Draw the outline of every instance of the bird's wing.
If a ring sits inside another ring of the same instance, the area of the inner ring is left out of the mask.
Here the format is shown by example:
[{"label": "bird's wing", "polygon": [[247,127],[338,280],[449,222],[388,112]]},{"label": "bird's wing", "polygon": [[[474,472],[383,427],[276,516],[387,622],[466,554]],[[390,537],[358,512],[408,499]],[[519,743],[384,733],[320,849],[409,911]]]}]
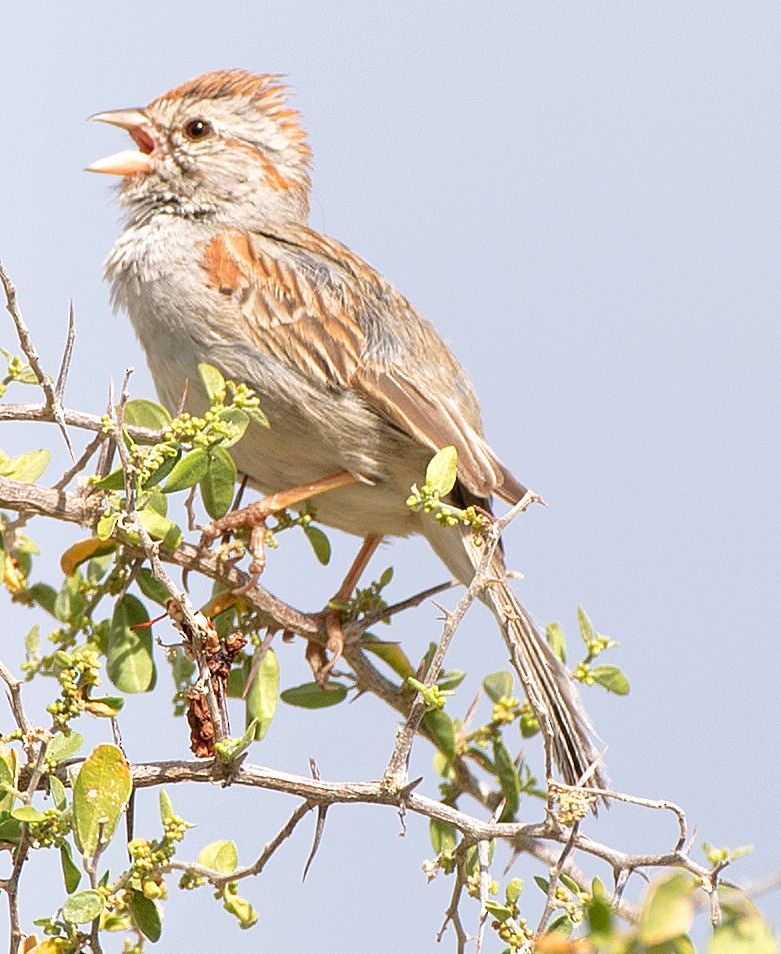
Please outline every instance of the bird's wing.
[{"label": "bird's wing", "polygon": [[526,490],[497,459],[483,436],[478,405],[467,376],[435,330],[387,281],[346,247],[303,226],[287,226],[272,233],[222,232],[207,244],[202,264],[209,286],[238,302],[248,336],[259,350],[305,376],[309,382],[324,389],[350,389],[433,452],[451,444],[457,449],[459,479],[474,494],[483,499],[495,493],[514,503]]}]

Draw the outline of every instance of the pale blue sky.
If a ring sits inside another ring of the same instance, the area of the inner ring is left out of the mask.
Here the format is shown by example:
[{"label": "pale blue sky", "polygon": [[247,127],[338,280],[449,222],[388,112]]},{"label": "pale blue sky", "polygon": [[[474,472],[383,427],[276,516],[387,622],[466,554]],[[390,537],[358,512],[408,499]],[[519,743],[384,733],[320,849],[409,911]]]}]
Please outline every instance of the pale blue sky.
[{"label": "pale blue sky", "polygon": [[[135,365],[134,395],[153,395],[142,357],[125,318],[111,315],[100,268],[119,228],[109,181],[80,171],[91,161],[126,146],[119,131],[83,122],[94,111],[138,105],[207,68],[232,67],[287,73],[314,147],[313,225],[344,241],[387,275],[442,331],[471,374],[482,400],[487,431],[503,460],[550,505],[520,519],[507,536],[508,562],[525,573],[520,595],[539,622],[558,618],[575,639],[575,606],[582,602],[598,628],[622,643],[614,658],[633,682],[628,700],[588,691],[586,704],[609,747],[608,766],[617,788],[682,804],[702,841],[757,847],[732,873],[744,881],[779,868],[778,586],[781,561],[779,338],[781,11],[777,3],[676,2],[398,2],[138,3],[38,3],[5,10],[0,38],[0,103],[4,129],[0,167],[0,254],[19,287],[21,304],[49,368],[59,361],[69,297],[75,300],[78,336],[67,404],[99,412],[110,378]],[[170,905],[162,948],[227,944],[236,950],[317,948],[325,953],[363,949],[432,951],[451,885],[442,879],[426,887],[419,863],[431,853],[421,821],[401,841],[393,812],[332,810],[321,850],[304,888],[298,884],[311,832],[302,830],[261,879],[245,888],[262,916],[255,933],[241,934],[205,893]],[[377,702],[367,699],[315,716],[285,708],[252,759],[305,775],[312,755],[325,778],[377,778],[392,745],[394,720]],[[263,794],[181,789],[170,792],[180,813],[199,822],[189,852],[214,837],[236,837],[248,862],[294,806]],[[166,687],[151,699],[131,699],[122,724],[131,757],[184,757],[183,729],[169,721]],[[354,546],[345,541],[326,577],[293,545],[274,555],[267,583],[312,609],[325,600]],[[505,666],[502,645],[487,614],[477,610],[458,637],[449,663],[474,674],[453,708],[463,712],[480,673]],[[616,808],[588,828],[592,835],[627,849],[666,851],[675,835],[668,821]],[[386,546],[373,566],[397,565],[396,596],[407,595],[416,576],[435,581],[443,574],[421,543]],[[416,656],[439,631],[432,607],[394,624],[393,632]],[[4,424],[0,444],[7,452],[49,440]],[[305,679],[300,648],[281,648],[284,682]],[[431,753],[419,745],[413,770],[428,773]],[[762,906],[778,925],[781,909],[777,895]],[[512,871],[530,881],[537,868],[525,862]]]}]

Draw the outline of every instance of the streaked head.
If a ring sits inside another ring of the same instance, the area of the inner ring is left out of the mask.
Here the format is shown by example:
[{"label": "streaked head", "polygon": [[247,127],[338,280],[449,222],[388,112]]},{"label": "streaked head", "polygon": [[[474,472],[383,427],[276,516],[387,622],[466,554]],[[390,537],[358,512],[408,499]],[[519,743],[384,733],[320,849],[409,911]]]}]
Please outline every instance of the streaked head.
[{"label": "streaked head", "polygon": [[275,221],[306,221],[308,215],[310,150],[297,112],[287,104],[287,91],[276,74],[255,75],[239,70],[206,73],[158,97],[145,107],[99,113],[90,118],[127,129],[137,148],[123,151],[91,164],[87,170],[124,176],[120,198],[134,221],[156,211],[196,218],[212,218],[224,224],[261,225]]}]

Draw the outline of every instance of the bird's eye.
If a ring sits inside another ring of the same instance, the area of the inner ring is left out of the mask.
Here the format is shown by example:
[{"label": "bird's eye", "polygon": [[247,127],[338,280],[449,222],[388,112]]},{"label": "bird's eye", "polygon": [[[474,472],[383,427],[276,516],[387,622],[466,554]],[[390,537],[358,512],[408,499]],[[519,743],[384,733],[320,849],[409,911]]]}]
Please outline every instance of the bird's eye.
[{"label": "bird's eye", "polygon": [[187,122],[184,127],[184,132],[187,138],[193,141],[197,141],[205,139],[213,133],[213,128],[209,122],[203,119],[197,118]]}]

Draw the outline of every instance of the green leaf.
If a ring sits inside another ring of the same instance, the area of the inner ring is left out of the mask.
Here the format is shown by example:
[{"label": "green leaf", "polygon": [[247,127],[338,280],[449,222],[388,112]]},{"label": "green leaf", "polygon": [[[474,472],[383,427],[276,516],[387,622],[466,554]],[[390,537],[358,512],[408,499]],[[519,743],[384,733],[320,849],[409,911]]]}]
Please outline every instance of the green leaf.
[{"label": "green leaf", "polygon": [[154,943],[158,941],[161,935],[162,927],[159,909],[154,901],[145,897],[140,891],[133,891],[129,906],[137,927],[146,938]]},{"label": "green leaf", "polygon": [[686,934],[692,925],[694,914],[693,892],[692,878],[682,873],[677,873],[652,885],[649,889],[642,909],[638,933],[639,940],[648,945],[657,945]]},{"label": "green leaf", "polygon": [[588,647],[589,643],[595,639],[595,632],[592,624],[584,609],[579,605],[577,608],[577,615],[580,634],[584,644]]},{"label": "green leaf", "polygon": [[429,710],[423,718],[422,725],[431,735],[437,746],[450,761],[455,757],[455,733],[452,720],[444,710]]},{"label": "green leaf", "polygon": [[547,625],[545,635],[548,644],[556,657],[564,664],[566,663],[566,643],[563,628],[559,622],[552,622]]},{"label": "green leaf", "polygon": [[579,885],[568,875],[564,872],[559,873],[559,879],[567,889],[577,895],[580,891]]},{"label": "green leaf", "polygon": [[266,429],[270,427],[270,424],[266,416],[259,407],[254,407],[251,406],[242,408],[249,417],[251,422],[255,425]]},{"label": "green leaf", "polygon": [[235,843],[231,841],[219,840],[206,845],[199,854],[197,860],[198,864],[224,875],[229,874],[235,870],[238,864],[238,855]]},{"label": "green leaf", "polygon": [[136,582],[143,595],[162,606],[166,605],[171,596],[164,584],[157,580],[151,570],[147,567],[141,567],[136,576]]},{"label": "green leaf", "polygon": [[342,702],[347,697],[348,687],[341,683],[330,681],[325,687],[316,682],[309,682],[283,691],[280,695],[280,699],[288,704],[309,709],[318,709],[332,706]]},{"label": "green leaf", "polygon": [[38,657],[40,650],[40,628],[38,624],[34,624],[29,631],[25,638],[25,652],[32,657]]},{"label": "green leaf", "polygon": [[0,475],[23,483],[34,483],[43,473],[51,458],[51,452],[46,449],[39,449],[17,457],[9,459],[0,464]]},{"label": "green leaf", "polygon": [[87,889],[78,892],[68,897],[62,907],[62,915],[64,920],[71,924],[82,924],[92,921],[100,915],[104,908],[104,898],[97,890]]},{"label": "green leaf", "polygon": [[485,909],[499,921],[504,922],[512,917],[512,910],[508,907],[499,903],[491,901],[486,901],[485,905]]},{"label": "green leaf", "polygon": [[168,442],[163,444],[157,445],[158,449],[164,454],[163,462],[153,471],[149,475],[144,481],[143,486],[146,490],[153,488],[161,483],[172,471],[181,457],[181,448]]},{"label": "green leaf", "polygon": [[183,535],[181,530],[176,524],[160,514],[150,506],[138,511],[138,517],[141,524],[153,539],[160,541],[165,549],[174,550],[181,543]]},{"label": "green leaf", "polygon": [[73,894],[80,882],[81,878],[81,873],[78,867],[73,860],[70,844],[67,842],[63,842],[60,847],[60,858],[65,888],[68,894]]},{"label": "green leaf", "polygon": [[129,766],[122,753],[115,745],[103,744],[95,748],[82,765],[74,785],[73,798],[74,832],[77,844],[84,855],[89,858],[94,855],[99,845],[108,842],[129,799],[132,789],[132,780]]},{"label": "green leaf", "polygon": [[214,746],[216,755],[224,763],[229,764],[233,762],[246,751],[251,743],[255,739],[256,723],[251,722],[242,737],[229,737],[216,742]]},{"label": "green leaf", "polygon": [[209,464],[208,452],[202,447],[196,447],[181,458],[173,467],[163,488],[165,493],[170,493],[188,489],[198,483],[206,474]]},{"label": "green leaf", "polygon": [[67,806],[67,798],[65,786],[56,775],[50,774],[47,778],[50,795],[54,805],[59,811],[64,811]]},{"label": "green leaf", "polygon": [[94,716],[102,718],[113,718],[117,716],[124,706],[124,699],[117,697],[90,697],[85,700],[85,710]]},{"label": "green leaf", "polygon": [[253,926],[257,922],[258,918],[257,913],[252,906],[247,900],[240,897],[235,893],[235,882],[225,888],[222,894],[223,907],[238,920],[240,929],[247,929]]},{"label": "green leaf", "polygon": [[19,821],[11,817],[10,812],[6,811],[0,811],[0,843],[6,843],[14,845],[18,845],[20,841],[22,832],[22,826]]},{"label": "green leaf", "polygon": [[503,698],[512,697],[513,689],[513,677],[508,671],[500,671],[488,675],[484,678],[482,684],[486,693],[493,702],[497,703]]},{"label": "green leaf", "polygon": [[253,680],[248,689],[246,697],[245,725],[255,724],[255,740],[262,740],[266,734],[277,709],[279,696],[279,665],[277,657],[274,651],[268,648],[264,654]]},{"label": "green leaf", "polygon": [[574,929],[574,923],[570,917],[566,912],[561,912],[552,919],[545,933],[560,933],[569,938]]},{"label": "green leaf", "polygon": [[81,614],[84,608],[84,600],[79,592],[80,578],[75,574],[65,578],[54,602],[53,611],[55,618],[64,623],[70,623],[76,620]]},{"label": "green leaf", "polygon": [[131,693],[150,691],[155,686],[156,674],[152,651],[152,635],[150,627],[131,629],[138,624],[148,622],[148,614],[143,604],[133,595],[127,594],[116,603],[110,625],[107,664],[108,675],[113,684],[121,691]]},{"label": "green leaf", "polygon": [[[15,799],[15,797],[12,792],[2,789],[3,786],[16,787],[16,780],[13,766],[4,758],[0,758],[0,792],[0,812],[8,812],[12,809]],[[12,750],[8,749],[9,758],[12,758]]]},{"label": "green leaf", "polygon": [[230,406],[221,411],[218,417],[220,421],[233,425],[237,430],[235,436],[229,439],[223,438],[220,445],[226,449],[235,445],[244,435],[249,424],[250,420],[248,416],[243,409]]},{"label": "green leaf", "polygon": [[86,568],[86,573],[87,579],[91,584],[95,585],[101,581],[108,571],[113,561],[113,548],[102,555],[97,555],[90,559]]},{"label": "green leaf", "polygon": [[151,430],[163,430],[171,424],[171,417],[168,411],[159,404],[146,399],[135,399],[127,402],[124,408],[124,425],[147,428]]},{"label": "green leaf", "polygon": [[96,489],[107,490],[123,490],[125,486],[124,470],[119,467],[102,478],[93,482],[91,486]]},{"label": "green leaf", "polygon": [[441,497],[446,496],[454,487],[457,475],[457,452],[455,446],[447,446],[438,451],[429,463],[426,472],[426,485]]},{"label": "green leaf", "polygon": [[235,464],[226,450],[220,446],[216,446],[211,452],[207,472],[199,484],[204,505],[209,516],[213,519],[218,519],[226,514],[232,503],[237,473]]},{"label": "green leaf", "polygon": [[607,899],[603,896],[595,893],[585,904],[585,908],[589,923],[592,939],[609,938],[613,930],[611,909]]},{"label": "green leaf", "polygon": [[32,805],[22,805],[10,810],[11,817],[23,823],[37,823],[45,820],[46,816]]},{"label": "green leaf", "polygon": [[755,904],[740,891],[722,885],[719,889],[719,895],[722,911],[722,922],[715,930],[706,954],[779,954],[778,942],[772,929],[762,918]]},{"label": "green leaf", "polygon": [[611,665],[600,665],[591,668],[590,672],[595,682],[614,694],[622,695],[626,695],[631,691],[627,678],[619,668]]},{"label": "green leaf", "polygon": [[27,595],[52,616],[56,615],[54,611],[57,595],[56,591],[50,585],[43,583],[34,583],[27,591]]},{"label": "green leaf", "polygon": [[364,633],[360,641],[361,647],[379,658],[404,680],[415,675],[415,669],[399,644],[395,642],[382,641],[370,633]]},{"label": "green leaf", "polygon": [[209,399],[213,403],[218,403],[223,401],[226,393],[225,380],[221,372],[216,368],[206,363],[198,363],[198,370],[199,376]]},{"label": "green leaf", "polygon": [[452,826],[436,818],[431,818],[429,825],[429,834],[432,847],[436,855],[452,855],[458,842],[458,837],[456,829]]},{"label": "green leaf", "polygon": [[511,905],[516,904],[523,889],[523,881],[519,878],[513,878],[507,883],[505,894],[507,903]]},{"label": "green leaf", "polygon": [[512,758],[508,750],[501,739],[495,739],[493,745],[493,759],[502,792],[505,798],[505,805],[499,821],[512,821],[518,809],[521,789],[520,779]]},{"label": "green leaf", "polygon": [[328,565],[331,557],[331,548],[329,539],[326,535],[320,528],[308,524],[303,526],[304,533],[317,559],[321,565]]},{"label": "green leaf", "polygon": [[104,541],[109,539],[114,532],[118,522],[120,514],[116,511],[111,511],[102,515],[95,526],[95,531],[97,538]]},{"label": "green leaf", "polygon": [[[480,871],[480,856],[476,845],[472,845],[467,851],[464,860],[465,869],[467,874],[473,876]],[[495,839],[489,840],[487,864],[490,868],[491,863],[492,865],[496,844]]]},{"label": "green leaf", "polygon": [[453,690],[459,686],[467,675],[466,671],[456,670],[449,670],[440,674],[435,685],[442,691],[448,691]]},{"label": "green leaf", "polygon": [[173,806],[170,798],[165,790],[161,788],[159,795],[159,803],[161,819],[164,824],[166,822],[174,816]]}]

